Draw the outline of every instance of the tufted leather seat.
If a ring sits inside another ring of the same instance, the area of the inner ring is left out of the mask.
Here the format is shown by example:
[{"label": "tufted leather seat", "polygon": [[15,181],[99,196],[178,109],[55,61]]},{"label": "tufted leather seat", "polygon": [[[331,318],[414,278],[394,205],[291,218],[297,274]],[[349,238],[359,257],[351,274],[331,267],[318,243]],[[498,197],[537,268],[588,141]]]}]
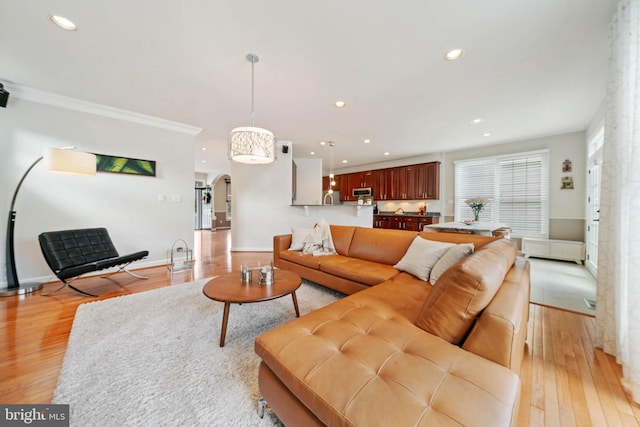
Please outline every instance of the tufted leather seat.
[{"label": "tufted leather seat", "polygon": [[255,344],[256,352],[273,372],[306,407],[324,424],[369,426],[380,425],[409,426],[458,425],[490,426],[509,425],[515,420],[520,385],[518,376],[510,370],[451,344],[415,327],[410,321],[382,301],[362,293],[354,295],[304,316],[296,321],[295,327],[277,328],[258,337]]},{"label": "tufted leather seat", "polygon": [[[402,271],[379,283],[370,286],[362,278],[353,279],[346,264],[329,276],[323,266],[353,261],[353,271],[361,271],[362,261],[379,263],[370,269],[384,271],[407,243],[404,232],[378,234],[379,230],[361,230],[356,227],[348,247],[342,239],[342,252],[329,262],[318,259],[319,268],[314,270],[292,260],[280,259],[283,266],[297,268],[304,277],[335,289],[344,289],[353,293],[337,302],[282,325],[257,337],[254,350],[262,359],[259,371],[259,385],[262,396],[285,425],[412,426],[464,425],[471,426],[506,426],[515,424],[518,406],[520,385],[518,376],[526,338],[530,284],[529,262],[516,256],[514,241],[473,235],[476,251],[444,271],[433,285]],[[420,233],[421,237],[464,244],[468,236],[446,233]],[[286,236],[274,238],[274,254],[287,252]],[[387,259],[380,256],[386,246],[392,253]]]}]

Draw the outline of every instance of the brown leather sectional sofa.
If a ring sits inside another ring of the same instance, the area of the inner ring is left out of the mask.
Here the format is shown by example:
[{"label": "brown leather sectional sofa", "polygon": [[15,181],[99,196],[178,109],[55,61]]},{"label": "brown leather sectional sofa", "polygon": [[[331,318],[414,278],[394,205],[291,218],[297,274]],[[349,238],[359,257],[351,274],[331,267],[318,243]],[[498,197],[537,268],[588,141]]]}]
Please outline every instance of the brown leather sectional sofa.
[{"label": "brown leather sectional sofa", "polygon": [[[262,359],[259,372],[260,392],[270,407],[286,425],[411,426],[455,425],[490,426],[515,425],[520,391],[519,371],[526,337],[529,299],[529,262],[516,256],[516,246],[509,240],[481,236],[379,229],[332,225],[331,232],[338,255],[315,257],[288,250],[292,235],[274,236],[274,262],[277,267],[298,272],[302,277],[350,295],[328,306],[310,313],[256,337],[255,350]],[[416,236],[430,240],[475,244],[475,252],[445,271],[433,285],[392,267],[404,256]]]}]

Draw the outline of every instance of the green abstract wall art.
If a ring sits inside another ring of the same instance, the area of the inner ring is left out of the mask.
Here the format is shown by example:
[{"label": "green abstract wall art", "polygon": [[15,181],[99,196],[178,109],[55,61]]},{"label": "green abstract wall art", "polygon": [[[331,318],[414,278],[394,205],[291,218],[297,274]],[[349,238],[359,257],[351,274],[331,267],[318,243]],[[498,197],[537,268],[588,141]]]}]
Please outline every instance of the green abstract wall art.
[{"label": "green abstract wall art", "polygon": [[120,173],[147,176],[156,176],[156,162],[152,160],[145,160],[128,158],[124,157],[96,154],[97,168],[98,173],[99,172]]}]

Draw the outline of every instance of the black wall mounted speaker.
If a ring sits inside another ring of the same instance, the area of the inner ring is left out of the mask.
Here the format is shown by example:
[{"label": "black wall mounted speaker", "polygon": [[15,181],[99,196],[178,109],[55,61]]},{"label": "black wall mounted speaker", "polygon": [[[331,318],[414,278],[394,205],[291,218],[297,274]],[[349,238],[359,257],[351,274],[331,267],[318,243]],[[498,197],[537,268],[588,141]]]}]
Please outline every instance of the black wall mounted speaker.
[{"label": "black wall mounted speaker", "polygon": [[287,145],[283,145],[282,148],[282,153],[286,154],[287,152],[288,154],[289,147]]},{"label": "black wall mounted speaker", "polygon": [[9,96],[9,92],[5,90],[3,84],[0,83],[0,107],[6,108]]}]

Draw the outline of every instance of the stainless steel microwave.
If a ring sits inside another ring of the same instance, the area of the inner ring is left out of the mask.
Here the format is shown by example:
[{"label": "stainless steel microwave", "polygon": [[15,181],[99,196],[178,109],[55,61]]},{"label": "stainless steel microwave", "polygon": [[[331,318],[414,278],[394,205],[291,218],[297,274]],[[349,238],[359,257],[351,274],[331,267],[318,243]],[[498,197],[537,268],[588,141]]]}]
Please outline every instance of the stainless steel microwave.
[{"label": "stainless steel microwave", "polygon": [[368,197],[372,196],[372,190],[371,186],[366,188],[355,188],[352,190],[352,194],[354,197],[365,196],[363,197]]}]

